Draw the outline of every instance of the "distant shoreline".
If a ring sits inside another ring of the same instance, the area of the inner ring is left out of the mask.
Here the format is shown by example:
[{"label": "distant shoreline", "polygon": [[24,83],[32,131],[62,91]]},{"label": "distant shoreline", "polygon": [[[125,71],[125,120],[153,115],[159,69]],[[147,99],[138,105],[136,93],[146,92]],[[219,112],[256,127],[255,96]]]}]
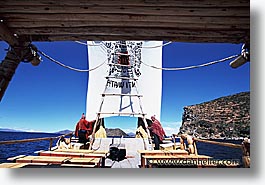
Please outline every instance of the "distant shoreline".
[{"label": "distant shoreline", "polygon": [[31,133],[35,134],[33,133],[40,134],[58,134],[56,135],[60,134],[58,133],[50,132],[52,133],[48,132],[40,132],[26,131],[22,131],[16,130],[12,131],[4,130],[0,130],[0,132],[16,133]]}]

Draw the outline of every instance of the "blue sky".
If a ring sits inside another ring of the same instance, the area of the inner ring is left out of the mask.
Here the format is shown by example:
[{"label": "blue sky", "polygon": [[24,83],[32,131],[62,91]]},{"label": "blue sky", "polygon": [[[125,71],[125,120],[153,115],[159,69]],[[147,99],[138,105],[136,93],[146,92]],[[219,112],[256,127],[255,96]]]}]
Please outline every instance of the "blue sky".
[{"label": "blue sky", "polygon": [[[87,81],[90,75],[85,72],[77,72],[62,67],[50,61],[42,56],[42,61],[40,65],[36,67],[28,63],[21,63],[11,81],[0,104],[0,128],[10,128],[31,131],[39,131],[52,132],[67,129],[73,130],[82,113],[86,111],[86,101]],[[179,71],[163,71],[163,82],[161,112],[161,122],[166,131],[167,135],[177,132],[181,123],[181,115],[184,106],[196,104],[215,99],[216,98],[241,92],[250,91],[250,62],[236,69],[229,67],[229,61],[201,68]],[[233,44],[179,43],[175,42],[163,47],[163,67],[182,67],[206,63],[228,57],[240,53],[242,44]],[[38,49],[64,64],[77,68],[84,69],[88,69],[87,46],[73,42],[34,42]],[[109,128],[120,128],[127,132],[134,132],[137,124],[135,118],[122,117],[106,119],[105,126]],[[3,60],[6,54],[5,49],[9,46],[4,42],[0,42],[0,59]]]}]

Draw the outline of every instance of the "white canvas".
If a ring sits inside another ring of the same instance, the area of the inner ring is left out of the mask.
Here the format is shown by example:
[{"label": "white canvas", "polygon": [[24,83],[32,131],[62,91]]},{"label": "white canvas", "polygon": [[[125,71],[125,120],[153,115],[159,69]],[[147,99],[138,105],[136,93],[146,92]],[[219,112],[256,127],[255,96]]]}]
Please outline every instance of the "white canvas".
[{"label": "white canvas", "polygon": [[[110,73],[110,69],[109,64],[116,60],[116,55],[112,55],[115,51],[115,45],[116,41],[92,42],[88,40],[88,57],[89,69],[92,69],[98,66],[101,66],[96,69],[89,72],[89,78],[88,82],[86,115],[88,120],[92,120],[96,119],[97,113],[101,111],[100,117],[118,116],[116,115],[125,116],[136,116],[134,117],[142,116],[141,113],[146,114],[146,118],[150,118],[154,114],[159,120],[160,118],[162,87],[162,70],[155,69],[146,65],[152,65],[158,67],[162,67],[162,47],[153,47],[162,45],[162,41],[127,41],[126,43],[131,64],[138,63],[132,69],[133,72],[123,71],[119,73],[130,73],[139,80],[134,81],[130,79],[121,79],[109,78],[109,82],[106,78]],[[105,96],[102,104],[102,92],[109,94],[122,94],[122,96]],[[143,96],[139,98],[135,96],[126,96],[129,95],[136,95],[136,93]],[[129,113],[137,113],[134,115]],[[104,61],[106,62],[102,65],[101,65]],[[116,113],[123,113],[121,114],[114,114]],[[111,76],[115,73],[114,71]],[[127,69],[126,67],[122,69]],[[100,109],[101,103],[102,107]]]}]

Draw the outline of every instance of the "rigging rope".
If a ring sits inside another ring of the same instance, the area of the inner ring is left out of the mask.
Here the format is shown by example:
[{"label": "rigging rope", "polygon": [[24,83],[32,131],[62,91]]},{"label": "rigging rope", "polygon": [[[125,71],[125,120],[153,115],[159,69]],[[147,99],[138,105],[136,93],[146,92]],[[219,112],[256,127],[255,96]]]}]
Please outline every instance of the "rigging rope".
[{"label": "rigging rope", "polygon": [[170,41],[166,43],[161,45],[153,46],[142,46],[142,48],[152,48],[163,47],[172,43],[171,41]]},{"label": "rigging rope", "polygon": [[101,44],[90,44],[79,41],[74,41],[77,43],[88,46],[101,46],[103,44],[99,43]]},{"label": "rigging rope", "polygon": [[[203,67],[219,63],[224,62],[231,59],[235,58],[239,56],[239,54],[235,55],[233,55],[222,59],[210,62],[204,64],[189,66],[185,67],[169,68],[158,67],[144,63],[145,62],[141,61],[142,64],[155,69],[164,70],[178,71],[179,70],[185,70],[197,68]],[[105,62],[106,64],[107,59],[103,62],[97,66],[91,69],[79,69],[68,66],[56,60],[44,53],[38,50],[39,53],[53,62],[61,66],[75,71],[82,72],[89,72],[98,68],[104,64]],[[77,41],[74,41],[80,44],[92,46],[100,46],[102,50],[102,52],[106,52],[104,46],[106,45],[102,44],[89,44]],[[162,47],[172,43],[171,41],[164,44],[156,46],[141,47],[144,48],[151,48]],[[127,53],[126,55],[128,55]]]},{"label": "rigging rope", "polygon": [[54,59],[43,52],[38,50],[38,52],[51,61],[61,66],[75,71],[82,72],[89,72],[94,70],[98,68],[104,64],[105,62],[106,64],[107,59],[103,62],[97,66],[91,69],[80,69],[74,68],[70,66],[68,66]]},{"label": "rigging rope", "polygon": [[[105,54],[107,54],[106,48],[103,47],[105,47],[104,43],[103,45],[101,41],[100,44],[90,44],[78,41],[74,41],[77,43],[87,46],[99,46],[102,50],[101,51]],[[91,42],[96,43],[94,41]]]},{"label": "rigging rope", "polygon": [[149,67],[151,67],[155,69],[164,70],[185,70],[192,69],[196,68],[203,67],[215,64],[222,62],[238,57],[240,55],[232,55],[232,56],[222,59],[218,60],[203,64],[191,66],[184,67],[174,68],[162,68],[150,65],[143,62],[140,62],[143,64]]}]

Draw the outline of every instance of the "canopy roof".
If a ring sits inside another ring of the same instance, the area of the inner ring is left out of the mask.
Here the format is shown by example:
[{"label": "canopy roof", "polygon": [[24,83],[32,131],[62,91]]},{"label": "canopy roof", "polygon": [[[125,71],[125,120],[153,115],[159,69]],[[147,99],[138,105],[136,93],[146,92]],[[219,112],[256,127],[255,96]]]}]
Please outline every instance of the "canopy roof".
[{"label": "canopy roof", "polygon": [[103,0],[99,1],[95,0],[66,0],[62,1],[54,0],[6,0],[1,2],[0,9],[0,39],[12,45],[16,44],[17,40],[22,41],[65,41],[88,40],[158,40],[182,42],[193,42],[230,43],[249,43],[250,31],[250,0],[184,0],[112,0],[114,1]]}]

